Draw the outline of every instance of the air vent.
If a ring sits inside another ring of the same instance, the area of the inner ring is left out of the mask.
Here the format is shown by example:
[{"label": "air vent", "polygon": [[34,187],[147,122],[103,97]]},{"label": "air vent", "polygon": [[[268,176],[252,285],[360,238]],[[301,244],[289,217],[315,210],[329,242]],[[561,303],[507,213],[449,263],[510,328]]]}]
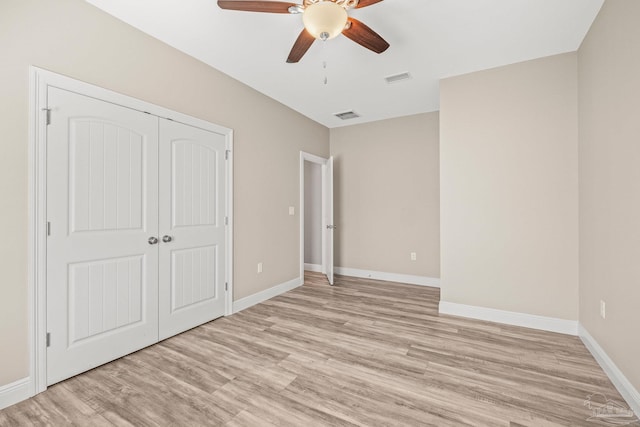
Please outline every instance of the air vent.
[{"label": "air vent", "polygon": [[389,76],[388,76],[384,78],[387,83],[390,84],[395,83],[406,80],[411,79],[411,75],[407,72],[406,72],[398,74]]},{"label": "air vent", "polygon": [[342,120],[347,120],[351,119],[358,118],[361,116],[359,115],[353,111],[345,111],[347,112],[338,113],[334,114],[334,115]]}]

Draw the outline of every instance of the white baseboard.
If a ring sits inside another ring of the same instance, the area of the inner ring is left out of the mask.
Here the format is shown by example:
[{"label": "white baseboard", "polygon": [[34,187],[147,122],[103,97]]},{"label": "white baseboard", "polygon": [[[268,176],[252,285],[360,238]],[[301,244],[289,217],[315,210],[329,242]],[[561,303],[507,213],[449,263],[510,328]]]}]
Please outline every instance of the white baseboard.
[{"label": "white baseboard", "polygon": [[578,322],[576,321],[548,317],[494,309],[476,306],[472,306],[455,303],[440,301],[439,306],[439,313],[476,319],[524,327],[576,336],[578,333]]},{"label": "white baseboard", "polygon": [[3,386],[0,386],[0,410],[27,399],[32,396],[31,389],[31,381],[30,377],[27,377]]},{"label": "white baseboard", "polygon": [[435,287],[440,288],[440,278],[432,278],[424,276],[420,276],[374,271],[342,267],[335,267],[334,271],[336,274],[353,277],[366,278],[410,284],[424,286]]},{"label": "white baseboard", "polygon": [[249,296],[233,302],[233,313],[239,312],[248,308],[296,288],[303,284],[303,278],[296,278],[286,282],[275,286],[268,289]]},{"label": "white baseboard", "polygon": [[308,263],[304,263],[304,270],[307,271],[322,273],[322,265]]},{"label": "white baseboard", "polygon": [[638,417],[640,417],[640,393],[631,383],[597,342],[589,333],[581,323],[579,326],[579,336],[587,348],[610,379],[616,388]]}]

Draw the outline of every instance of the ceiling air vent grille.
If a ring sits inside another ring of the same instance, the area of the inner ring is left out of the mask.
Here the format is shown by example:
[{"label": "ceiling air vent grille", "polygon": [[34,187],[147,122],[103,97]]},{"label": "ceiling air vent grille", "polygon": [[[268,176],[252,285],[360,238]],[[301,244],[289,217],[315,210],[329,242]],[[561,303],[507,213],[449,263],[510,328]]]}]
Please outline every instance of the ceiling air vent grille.
[{"label": "ceiling air vent grille", "polygon": [[402,81],[407,80],[411,78],[411,76],[408,72],[404,72],[404,73],[397,74],[385,77],[385,81],[389,84],[396,83]]},{"label": "ceiling air vent grille", "polygon": [[345,111],[347,112],[338,113],[334,114],[334,115],[342,120],[346,120],[358,118],[361,116],[353,111]]}]

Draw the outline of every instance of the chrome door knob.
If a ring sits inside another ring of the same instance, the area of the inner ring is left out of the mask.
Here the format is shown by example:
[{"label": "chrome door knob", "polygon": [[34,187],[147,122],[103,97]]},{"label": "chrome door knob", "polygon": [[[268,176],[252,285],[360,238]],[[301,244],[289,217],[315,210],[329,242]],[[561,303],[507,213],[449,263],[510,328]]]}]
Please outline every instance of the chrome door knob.
[{"label": "chrome door knob", "polygon": [[162,238],[162,241],[166,243],[168,243],[172,241],[172,237],[168,235],[164,235]]},{"label": "chrome door knob", "polygon": [[151,245],[157,244],[158,243],[158,239],[157,238],[152,236],[148,239],[148,243]]}]

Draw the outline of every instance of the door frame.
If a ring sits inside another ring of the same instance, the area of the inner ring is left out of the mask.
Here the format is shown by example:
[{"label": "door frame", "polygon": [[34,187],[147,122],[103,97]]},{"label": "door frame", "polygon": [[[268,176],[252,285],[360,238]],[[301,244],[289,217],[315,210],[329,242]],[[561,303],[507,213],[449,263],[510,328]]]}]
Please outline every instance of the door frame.
[{"label": "door frame", "polygon": [[324,228],[326,226],[325,221],[328,209],[327,202],[327,181],[326,176],[329,159],[301,151],[300,154],[300,199],[299,204],[300,244],[300,280],[304,282],[304,275],[305,241],[304,237],[305,231],[305,212],[304,208],[305,202],[305,182],[304,175],[305,169],[304,162],[306,161],[320,165],[322,169],[321,187],[321,202],[323,230],[322,237],[322,264],[321,273],[327,274],[327,234]]},{"label": "door frame", "polygon": [[46,297],[47,216],[46,212],[47,200],[46,130],[48,113],[46,109],[48,87],[52,86],[149,114],[224,135],[228,157],[226,164],[226,215],[228,219],[225,235],[225,248],[227,252],[226,278],[227,288],[225,300],[225,316],[232,314],[233,290],[233,130],[125,95],[30,65],[29,74],[28,193],[28,302],[29,391],[30,397],[47,389],[46,336],[47,332]]}]

